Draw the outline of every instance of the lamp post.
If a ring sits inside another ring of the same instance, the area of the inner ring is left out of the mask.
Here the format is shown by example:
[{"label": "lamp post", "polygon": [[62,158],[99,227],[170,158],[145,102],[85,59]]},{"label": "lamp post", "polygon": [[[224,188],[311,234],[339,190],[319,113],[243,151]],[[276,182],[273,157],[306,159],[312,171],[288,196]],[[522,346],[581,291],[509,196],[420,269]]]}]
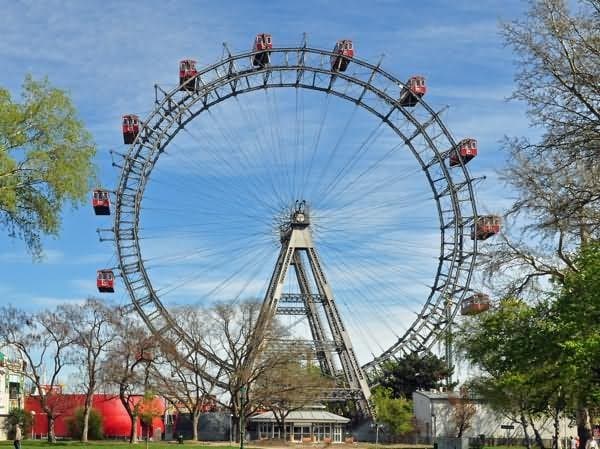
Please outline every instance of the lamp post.
[{"label": "lamp post", "polygon": [[245,412],[245,402],[247,389],[244,384],[240,389],[241,398],[240,403],[241,403],[239,420],[240,424],[240,449],[244,449],[245,426],[244,418]]},{"label": "lamp post", "polygon": [[233,414],[230,414],[229,417],[229,434],[230,446],[234,445],[233,444],[233,437],[232,433],[233,429],[232,426],[232,422]]},{"label": "lamp post", "polygon": [[30,413],[32,417],[31,437],[32,441],[34,439],[34,435],[35,419],[36,412],[35,411],[31,411]]}]

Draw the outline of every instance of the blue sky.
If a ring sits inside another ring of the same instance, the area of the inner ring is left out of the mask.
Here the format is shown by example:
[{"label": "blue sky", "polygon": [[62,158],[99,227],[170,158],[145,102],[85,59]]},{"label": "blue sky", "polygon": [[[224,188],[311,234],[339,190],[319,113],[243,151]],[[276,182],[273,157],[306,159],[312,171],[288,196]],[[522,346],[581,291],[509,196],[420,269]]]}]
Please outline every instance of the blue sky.
[{"label": "blue sky", "polygon": [[[222,42],[226,42],[233,53],[247,51],[256,32],[271,32],[276,46],[295,46],[307,32],[309,46],[330,49],[338,38],[352,38],[359,58],[375,63],[384,53],[383,68],[403,80],[416,73],[426,75],[429,90],[425,100],[435,108],[451,105],[443,118],[457,139],[471,135],[479,140],[480,155],[468,166],[474,176],[488,176],[478,187],[479,211],[500,213],[510,201],[510,193],[498,186],[496,171],[506,159],[499,142],[504,135],[531,135],[523,105],[505,101],[513,89],[514,58],[499,36],[498,23],[522,15],[525,5],[520,1],[419,1],[351,1],[253,2],[111,1],[60,1],[3,1],[0,22],[0,84],[17,95],[25,73],[48,77],[52,84],[68,91],[98,145],[97,165],[102,184],[113,189],[119,172],[111,166],[110,149],[125,151],[120,132],[120,115],[133,112],[145,117],[152,109],[155,82],[166,88],[175,87],[178,60],[189,57],[206,66],[223,55]],[[149,234],[142,247],[147,257],[158,261],[151,271],[158,289],[171,292],[165,303],[202,302],[206,294],[217,300],[229,295],[261,296],[278,244],[258,222],[240,220],[236,229],[235,195],[247,193],[249,183],[265,181],[260,171],[277,160],[261,160],[261,149],[283,139],[290,146],[300,135],[293,122],[299,100],[305,113],[306,140],[312,142],[323,122],[322,146],[332,148],[352,108],[332,102],[331,110],[324,112],[322,99],[306,93],[300,99],[293,93],[259,94],[228,103],[215,111],[212,124],[208,118],[173,143],[180,151],[157,168],[155,182],[149,184],[142,221]],[[386,253],[389,244],[346,222],[345,233],[335,233],[335,226],[319,240],[334,284],[339,283],[340,300],[346,304],[349,325],[361,320],[368,324],[353,337],[359,341],[387,315],[388,328],[411,319],[418,309],[436,254],[436,232],[422,178],[408,177],[397,200],[416,221],[406,220],[388,240],[405,242],[404,249]],[[77,210],[65,210],[60,238],[45,240],[46,258],[33,264],[22,243],[0,234],[0,294],[3,301],[33,310],[96,295],[95,270],[116,264],[112,245],[98,242],[96,227],[111,227],[111,221],[94,216],[88,204]],[[255,173],[229,172],[220,160],[193,152],[199,143],[209,141],[216,151],[232,151],[232,140],[256,149]],[[369,134],[369,118],[359,114],[350,129],[348,147],[357,144]],[[256,128],[262,139],[259,147],[244,114],[283,124],[276,137],[268,126]],[[367,295],[379,284],[378,301],[352,309],[356,296]],[[393,229],[397,219],[377,216],[373,229]],[[256,251],[250,251],[239,229],[248,232],[256,227]],[[197,219],[204,222],[204,232],[175,231],[175,225],[194,227]],[[203,195],[203,186],[214,192],[215,181],[231,188],[220,195]],[[377,345],[357,344],[362,361]],[[410,160],[399,158],[396,168],[412,172]],[[242,264],[254,274],[245,276],[235,275]],[[391,136],[382,134],[376,144],[384,148]],[[126,303],[122,286],[112,299]],[[394,292],[403,291],[404,303],[393,302]],[[397,281],[399,267],[406,276],[404,282]],[[214,130],[227,124],[227,135]],[[206,224],[207,210],[215,226]],[[385,345],[394,337],[381,335]],[[258,185],[267,195],[268,184]],[[220,284],[231,277],[226,289]],[[366,311],[378,309],[371,317]]]}]

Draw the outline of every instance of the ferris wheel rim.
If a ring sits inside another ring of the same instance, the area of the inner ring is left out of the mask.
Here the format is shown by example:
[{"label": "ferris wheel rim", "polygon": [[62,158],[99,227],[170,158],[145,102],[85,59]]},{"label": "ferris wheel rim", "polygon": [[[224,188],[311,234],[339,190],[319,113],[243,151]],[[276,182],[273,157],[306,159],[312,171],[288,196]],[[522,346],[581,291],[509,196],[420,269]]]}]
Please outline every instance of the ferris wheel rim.
[{"label": "ferris wheel rim", "polygon": [[[370,70],[371,76],[366,82],[352,75],[334,70],[327,66],[314,67],[305,64],[306,55],[335,56],[334,52],[305,47],[270,48],[269,53],[285,55],[286,65],[269,65],[238,72],[234,64],[261,52],[249,52],[232,55],[199,71],[192,80],[199,88],[193,91],[181,91],[179,86],[167,93],[155,85],[156,106],[141,124],[141,131],[125,156],[117,191],[114,230],[120,270],[134,307],[154,334],[171,333],[174,341],[185,342],[185,334],[174,321],[156,293],[144,265],[138,238],[140,205],[148,179],[160,155],[179,131],[203,112],[215,105],[230,98],[260,89],[285,88],[304,88],[335,95],[345,100],[353,102],[379,118],[401,138],[421,165],[434,195],[440,223],[441,236],[440,259],[431,291],[423,305],[421,312],[404,334],[389,348],[362,367],[370,372],[383,362],[400,354],[419,352],[430,349],[448,324],[447,304],[442,304],[450,295],[459,297],[451,304],[450,317],[454,318],[469,288],[477,251],[477,240],[472,241],[471,254],[463,254],[462,245],[458,242],[466,235],[464,230],[478,218],[471,177],[462,160],[459,167],[464,179],[459,183],[455,183],[445,162],[449,151],[457,146],[455,141],[437,113],[421,98],[417,104],[429,113],[432,121],[441,129],[451,147],[441,151],[429,137],[426,130],[430,123],[422,123],[395,99],[379,91],[371,82],[373,76],[380,75],[404,89],[406,84],[374,65],[356,58],[351,59],[352,63]],[[314,77],[312,85],[300,83],[306,72],[338,78],[363,88],[363,94],[368,91],[385,100],[392,108],[386,118],[361,100],[333,90],[331,83],[327,89],[315,86]],[[410,142],[414,136],[406,136],[388,120],[393,111],[399,111],[427,141],[436,158],[424,162]],[[429,170],[438,163],[447,182],[444,194],[451,198],[454,225],[449,227],[441,213],[440,196]],[[453,278],[450,271],[463,270],[466,274],[461,286],[457,281],[446,281],[440,289],[439,284],[444,259],[451,259],[446,279]],[[206,99],[222,87],[246,80],[247,89],[232,88],[230,94],[211,102]],[[298,72],[296,83],[269,83],[277,73],[283,81],[282,72]],[[467,196],[471,214],[464,215],[456,194],[466,192]],[[453,250],[446,253],[445,229],[452,229]],[[265,75],[265,83],[251,87],[247,77]],[[217,75],[210,85],[204,83],[202,77],[213,72]],[[135,258],[125,250],[124,242],[134,246]],[[135,296],[133,289],[145,287],[145,296]],[[135,194],[126,193],[133,190],[128,182],[132,179],[138,183]],[[205,105],[194,113],[189,110],[200,101]],[[133,204],[133,214],[124,207],[124,199]],[[155,312],[149,312],[143,307],[149,304],[156,306]],[[289,55],[297,54],[296,64],[289,63]],[[224,360],[214,359],[214,364],[225,365]],[[169,125],[164,131],[159,125],[166,121]],[[156,318],[160,318],[161,328],[154,323]],[[162,131],[160,136],[152,136],[158,130]],[[158,101],[158,90],[164,94]],[[170,135],[165,132],[174,128],[174,132]],[[123,226],[133,223],[132,227]]]}]

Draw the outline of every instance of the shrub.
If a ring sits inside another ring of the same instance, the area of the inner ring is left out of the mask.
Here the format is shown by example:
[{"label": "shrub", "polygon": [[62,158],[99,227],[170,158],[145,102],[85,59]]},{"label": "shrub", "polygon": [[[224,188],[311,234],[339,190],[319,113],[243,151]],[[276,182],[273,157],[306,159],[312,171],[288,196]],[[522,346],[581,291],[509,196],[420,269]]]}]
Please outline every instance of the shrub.
[{"label": "shrub", "polygon": [[[103,438],[103,428],[102,424],[103,417],[98,410],[91,408],[88,423],[88,440],[98,440]],[[67,423],[70,436],[75,439],[81,439],[83,430],[84,416],[84,409],[82,407],[75,409],[73,416],[67,420]]]},{"label": "shrub", "polygon": [[21,426],[22,434],[23,438],[27,438],[31,434],[32,418],[31,414],[23,409],[17,408],[10,410],[4,423],[4,429],[6,432],[8,439],[14,439],[15,424],[19,424]]}]

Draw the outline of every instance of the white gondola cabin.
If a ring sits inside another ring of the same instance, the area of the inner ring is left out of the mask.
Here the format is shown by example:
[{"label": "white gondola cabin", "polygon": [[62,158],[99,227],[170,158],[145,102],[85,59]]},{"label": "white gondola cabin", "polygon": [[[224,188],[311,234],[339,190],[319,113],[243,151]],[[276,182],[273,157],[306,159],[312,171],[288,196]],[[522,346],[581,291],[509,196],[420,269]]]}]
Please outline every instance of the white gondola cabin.
[{"label": "white gondola cabin", "polygon": [[268,50],[272,49],[273,47],[271,34],[263,33],[256,35],[253,45],[252,51],[261,53],[254,54],[252,58],[252,62],[253,66],[258,67],[264,67],[270,63],[270,53]]},{"label": "white gondola cabin", "polygon": [[139,132],[139,116],[131,114],[129,115],[124,115],[123,118],[122,127],[124,143],[127,144],[132,144],[135,140]]},{"label": "white gondola cabin", "polygon": [[331,65],[331,69],[334,71],[344,72],[347,68],[351,58],[353,57],[355,53],[352,40],[339,40],[334,47],[332,51],[334,54],[330,59]]},{"label": "white gondola cabin", "polygon": [[96,215],[110,215],[110,202],[109,191],[101,189],[97,189],[93,191],[92,200],[92,204]]},{"label": "white gondola cabin", "polygon": [[501,224],[501,220],[500,216],[494,215],[487,215],[478,217],[476,224],[472,226],[471,235],[471,239],[485,240],[494,235],[500,233]]},{"label": "white gondola cabin", "polygon": [[114,293],[114,274],[112,270],[103,269],[105,270],[97,270],[97,287],[100,293]]},{"label": "white gondola cabin", "polygon": [[180,61],[179,67],[179,80],[180,90],[185,91],[195,91],[195,81],[188,81],[197,75],[196,62],[195,60],[187,59]]},{"label": "white gondola cabin", "polygon": [[470,160],[477,156],[477,141],[472,138],[467,138],[460,141],[457,145],[456,151],[451,151],[449,161],[450,159],[450,166],[452,167],[460,165],[460,160],[461,158],[464,164],[468,163]]},{"label": "white gondola cabin", "polygon": [[404,107],[413,107],[417,104],[418,100],[424,96],[427,90],[425,79],[423,76],[416,75],[409,78],[405,85],[402,89],[400,95],[400,105]]},{"label": "white gondola cabin", "polygon": [[465,316],[478,314],[489,310],[491,303],[489,296],[485,294],[481,293],[477,293],[464,299],[461,304],[461,315]]}]

